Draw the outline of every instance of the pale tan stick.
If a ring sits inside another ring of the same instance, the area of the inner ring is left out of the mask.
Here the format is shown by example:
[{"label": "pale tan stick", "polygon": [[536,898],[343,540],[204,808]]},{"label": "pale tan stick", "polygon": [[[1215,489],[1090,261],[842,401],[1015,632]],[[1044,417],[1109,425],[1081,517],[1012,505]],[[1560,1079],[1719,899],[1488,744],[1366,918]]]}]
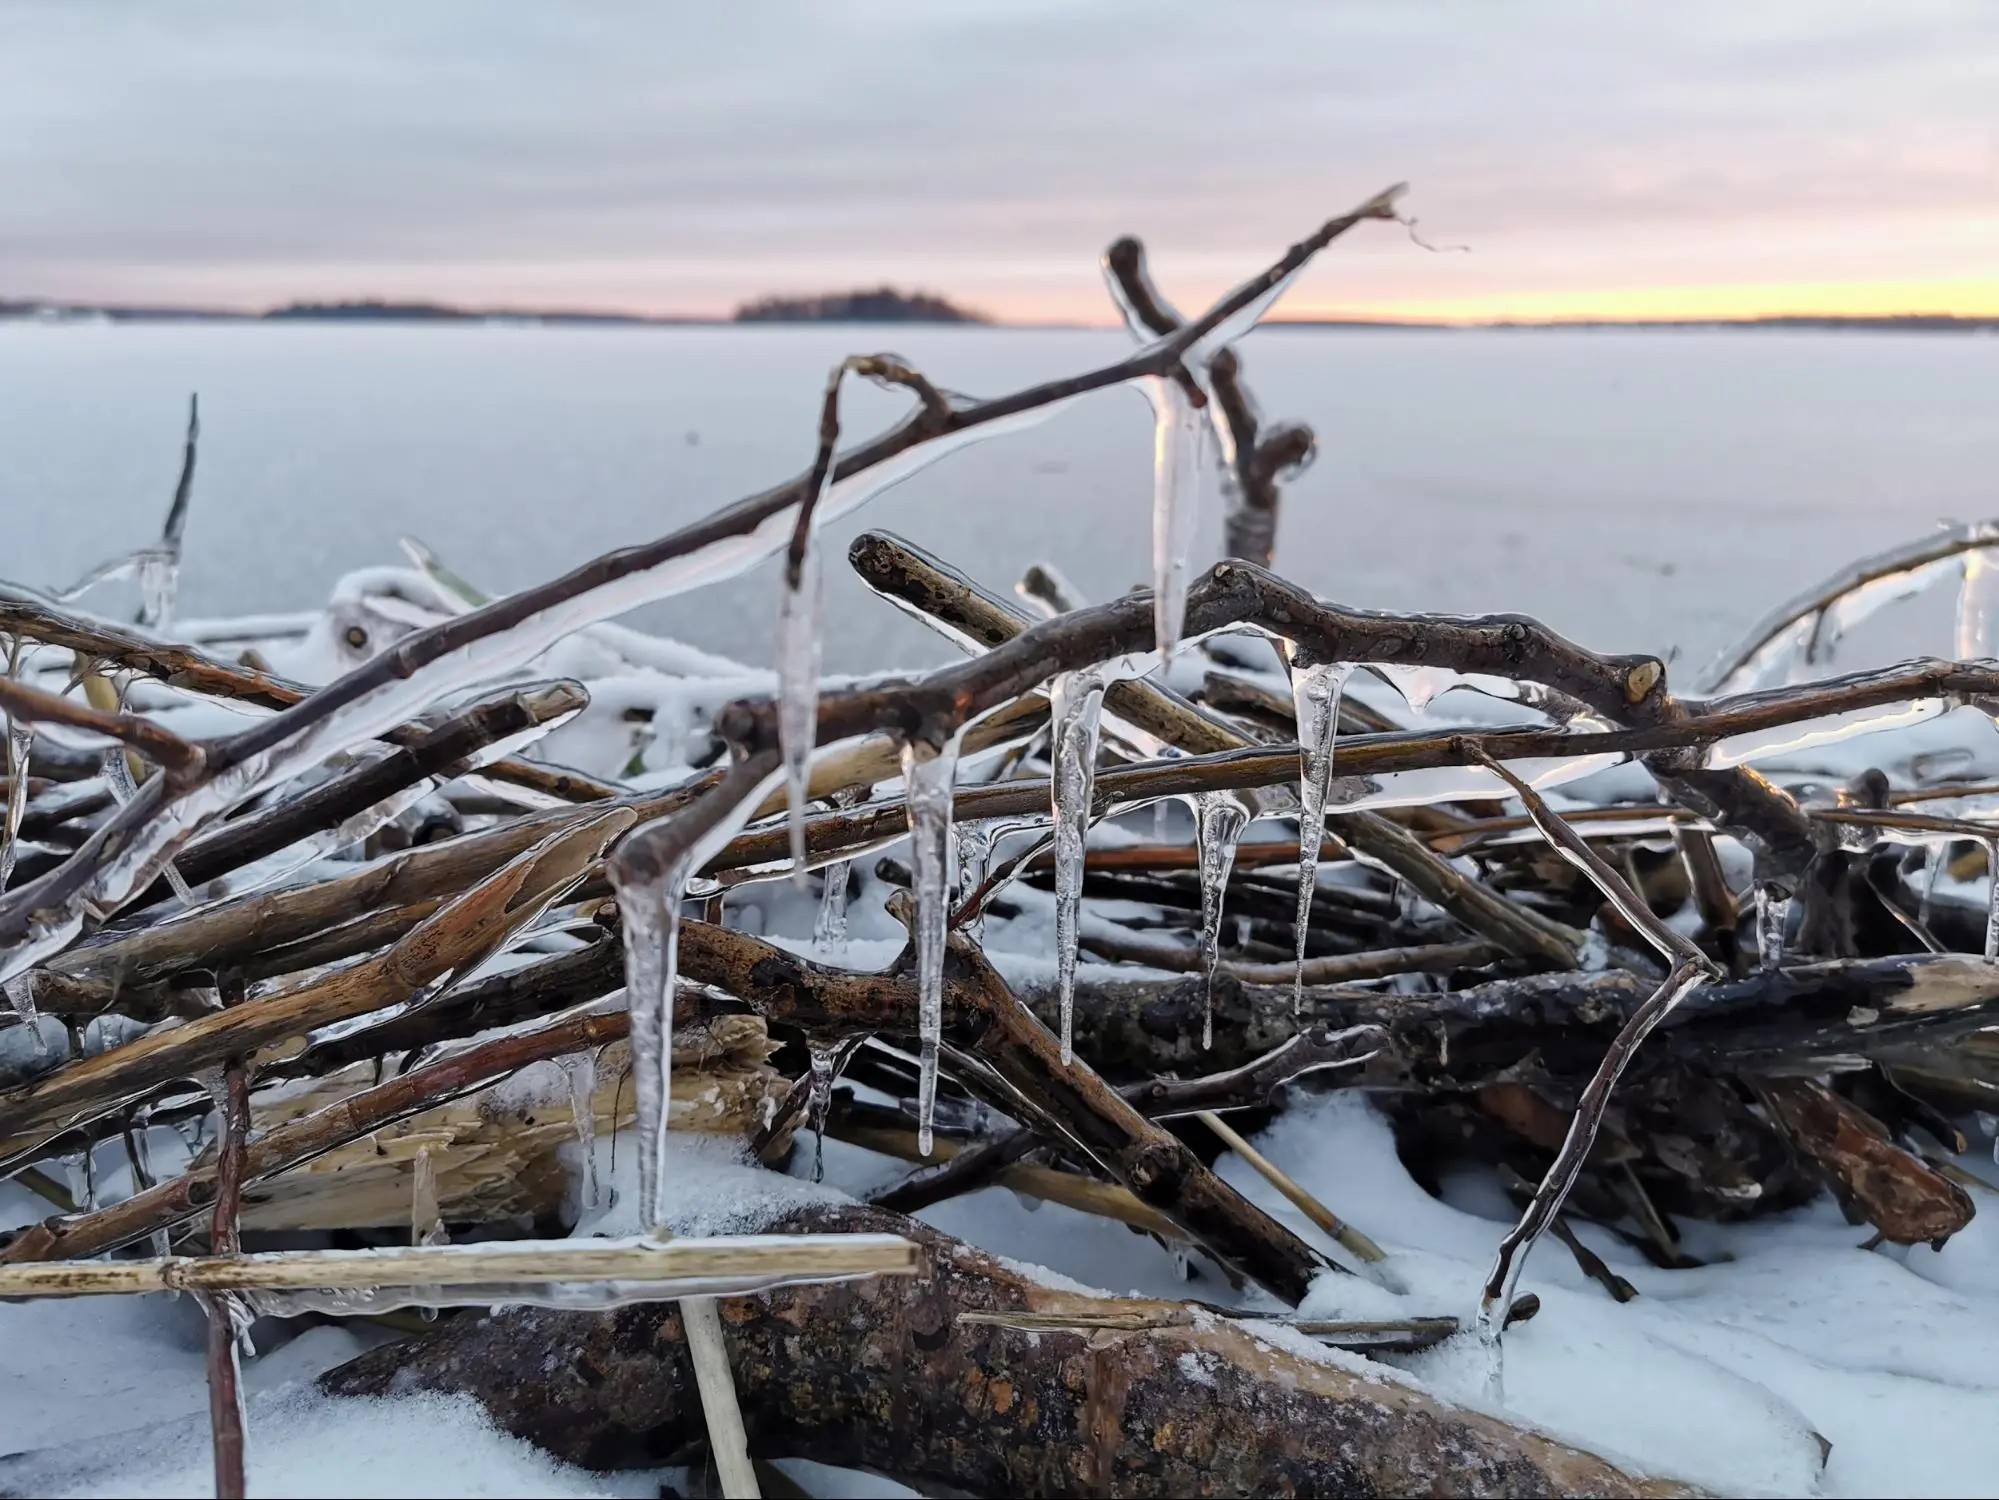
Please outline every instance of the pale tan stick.
[{"label": "pale tan stick", "polygon": [[286,1251],[215,1257],[31,1263],[0,1267],[0,1297],[70,1297],[186,1290],[203,1292],[373,1289],[383,1287],[507,1287],[536,1282],[656,1282],[666,1289],[661,1300],[673,1300],[677,1284],[710,1280],[777,1282],[885,1274],[914,1274],[920,1267],[919,1246],[894,1234],[738,1236],[679,1240],[567,1241],[396,1247],[391,1249]]},{"label": "pale tan stick", "polygon": [[1263,1155],[1213,1111],[1199,1111],[1196,1116],[1250,1166],[1275,1187],[1316,1225],[1359,1259],[1372,1263],[1384,1261],[1387,1254],[1364,1233],[1342,1220]]}]

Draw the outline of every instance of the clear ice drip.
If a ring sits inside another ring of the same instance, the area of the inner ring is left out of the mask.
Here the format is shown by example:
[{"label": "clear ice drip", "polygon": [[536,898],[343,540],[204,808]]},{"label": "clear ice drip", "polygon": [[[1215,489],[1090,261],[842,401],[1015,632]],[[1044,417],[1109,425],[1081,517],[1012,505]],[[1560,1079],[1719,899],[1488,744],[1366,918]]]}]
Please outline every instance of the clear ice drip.
[{"label": "clear ice drip", "polygon": [[779,735],[788,794],[790,848],[796,877],[802,881],[806,868],[805,808],[808,799],[810,763],[815,745],[822,649],[823,569],[815,524],[809,535],[796,586],[787,583],[781,598],[777,645]]},{"label": "clear ice drip", "polygon": [[1958,661],[1989,660],[1999,654],[1999,549],[1983,548],[1962,553],[1962,576],[1956,617],[1955,654]]},{"label": "clear ice drip", "polygon": [[1342,663],[1294,665],[1291,682],[1301,760],[1298,886],[1295,917],[1296,937],[1294,988],[1294,1016],[1301,1011],[1303,974],[1313,901],[1317,885],[1317,865],[1324,832],[1326,803],[1331,783],[1341,694],[1352,665]]},{"label": "clear ice drip", "polygon": [[850,861],[840,860],[827,865],[823,871],[824,884],[821,901],[814,925],[813,942],[816,949],[830,954],[845,951],[848,933],[848,887],[850,875]]},{"label": "clear ice drip", "polygon": [[930,1155],[942,1029],[943,968],[949,917],[951,830],[956,767],[960,740],[956,734],[942,750],[934,752],[917,740],[904,744],[901,757],[912,846],[916,909],[914,931],[919,987],[919,1069],[918,1146],[921,1156]]},{"label": "clear ice drip", "polygon": [[18,841],[28,802],[28,771],[35,732],[33,724],[8,717],[6,725],[6,767],[9,781],[4,826],[0,831],[0,892],[4,891],[11,877],[18,853]]},{"label": "clear ice drip", "polygon": [[[976,895],[990,873],[991,856],[995,845],[995,823],[991,821],[954,822],[953,834],[958,871],[958,903],[961,907]],[[975,942],[983,940],[985,916],[983,904],[962,923],[963,932]]]},{"label": "clear ice drip", "polygon": [[141,600],[137,622],[142,628],[161,632],[169,627],[176,597],[180,563],[179,550],[162,547],[139,553],[138,578]]},{"label": "clear ice drip", "polygon": [[1073,1061],[1073,1005],[1079,942],[1079,923],[1088,830],[1090,825],[1101,706],[1105,687],[1102,673],[1087,669],[1055,676],[1049,684],[1052,770],[1051,780],[1056,896],[1056,927],[1061,1055],[1064,1066]]},{"label": "clear ice drip", "polygon": [[830,1104],[837,1058],[835,1048],[811,1046],[809,1050],[810,1079],[807,1106],[807,1124],[815,1136],[812,1182],[818,1183],[823,1180],[823,1152],[825,1123]]},{"label": "clear ice drip", "polygon": [[1203,917],[1199,948],[1204,987],[1203,1049],[1213,1046],[1213,981],[1219,953],[1219,942],[1225,892],[1235,858],[1238,841],[1249,820],[1249,810],[1234,791],[1197,793],[1193,798]]},{"label": "clear ice drip", "polygon": [[1778,967],[1782,961],[1785,938],[1791,910],[1791,899],[1778,888],[1767,883],[1758,886],[1756,893],[1756,922],[1759,958],[1762,967],[1769,969]]},{"label": "clear ice drip", "polygon": [[[153,1172],[149,1136],[150,1108],[142,1107],[134,1111],[126,1136],[135,1191],[144,1191],[153,1187],[158,1179]],[[172,1252],[169,1232],[162,1228],[152,1231],[150,1238],[153,1254],[159,1258],[168,1258]]]},{"label": "clear ice drip", "polygon": [[1987,841],[1986,848],[1988,863],[1988,907],[1984,946],[1984,957],[1988,959],[1999,959],[1999,840]]},{"label": "clear ice drip", "polygon": [[[671,1093],[673,1001],[677,983],[677,951],[681,911],[690,877],[742,828],[782,774],[782,769],[765,778],[652,881],[632,882],[620,878],[618,864],[609,865],[623,930],[631,1052],[637,1120],[640,1222],[649,1228],[657,1224]],[[642,838],[655,824],[647,824],[625,836],[628,842]]]},{"label": "clear ice drip", "polygon": [[570,1062],[568,1077],[575,1131],[581,1169],[579,1188],[580,1209],[587,1212],[597,1207],[601,1197],[596,1157],[596,1120],[597,1058],[594,1051],[585,1049]]},{"label": "clear ice drip", "polygon": [[1155,413],[1153,516],[1153,549],[1156,647],[1163,661],[1170,658],[1182,632],[1193,545],[1199,521],[1201,417],[1185,387],[1171,378],[1147,378],[1141,385]]}]

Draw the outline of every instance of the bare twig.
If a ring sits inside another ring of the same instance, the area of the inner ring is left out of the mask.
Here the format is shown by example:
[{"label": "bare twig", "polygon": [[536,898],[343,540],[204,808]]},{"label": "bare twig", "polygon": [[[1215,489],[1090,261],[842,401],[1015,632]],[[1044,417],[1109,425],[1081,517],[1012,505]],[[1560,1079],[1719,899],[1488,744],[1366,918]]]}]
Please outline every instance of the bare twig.
[{"label": "bare twig", "polygon": [[[238,1314],[227,1292],[202,1299],[208,1316],[207,1368],[216,1496],[221,1500],[242,1500],[246,1493],[244,1417],[238,1351]],[[242,1058],[233,1056],[224,1066],[220,1101],[221,1131],[217,1172],[217,1192],[211,1232],[211,1252],[217,1257],[234,1259],[239,1253],[237,1221],[240,1208],[250,1113],[247,1073]]]}]

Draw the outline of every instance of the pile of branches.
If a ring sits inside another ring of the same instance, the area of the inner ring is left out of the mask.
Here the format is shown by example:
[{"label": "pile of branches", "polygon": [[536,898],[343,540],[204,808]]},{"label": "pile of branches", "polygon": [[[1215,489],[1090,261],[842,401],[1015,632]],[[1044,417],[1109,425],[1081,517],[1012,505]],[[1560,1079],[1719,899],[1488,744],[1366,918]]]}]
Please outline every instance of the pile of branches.
[{"label": "pile of branches", "polygon": [[[316,690],[278,673],[270,644],[175,639],[168,610],[195,459],[194,429],[163,541],[134,559],[148,602],[130,628],[23,587],[0,591],[9,751],[0,941],[13,1024],[0,1031],[0,1161],[60,1210],[0,1245],[0,1267],[317,1231],[346,1244],[562,1230],[589,1195],[564,1148],[631,1125],[648,1067],[628,984],[630,895],[681,865],[696,880],[671,956],[672,1125],[734,1135],[779,1169],[800,1125],[911,1163],[870,1205],[795,1212],[779,1229],[896,1231],[932,1249],[927,1278],[800,1288],[723,1305],[751,1454],[855,1464],[964,1490],[1404,1489],[1615,1491],[1635,1484],[1592,1458],[1261,1342],[1215,1307],[1055,1295],[905,1217],[991,1185],[1116,1219],[1294,1307],[1320,1274],[1370,1274],[1394,1225],[1349,1224],[1255,1155],[1239,1134],[1303,1096],[1359,1087],[1376,1098],[1420,1182],[1473,1163],[1518,1193],[1524,1216],[1486,1291],[1487,1333],[1533,1310],[1512,1279],[1545,1229],[1620,1301],[1633,1291],[1574,1238],[1571,1220],[1600,1224],[1663,1267],[1692,1266],[1676,1221],[1765,1215],[1827,1190],[1879,1240],[1940,1243],[1971,1218],[1959,1122],[1999,1091],[1999,978],[1990,908],[1961,893],[1999,829],[1979,816],[1999,788],[1940,780],[1908,757],[1842,779],[1782,772],[1758,747],[1820,743],[1999,695],[1999,664],[1969,658],[1826,676],[1832,645],[1860,608],[1960,570],[1976,616],[1990,534],[1967,527],[1858,566],[1777,611],[1688,697],[1656,656],[1596,654],[1527,618],[1365,612],[1320,600],[1271,571],[1283,481],[1312,456],[1310,429],[1261,420],[1230,342],[1325,243],[1393,207],[1387,194],[1329,225],[1199,319],[1182,319],[1150,285],[1136,241],[1113,245],[1105,269],[1142,347],[1116,365],[986,402],[952,398],[888,355],[836,370],[813,469],[798,480],[527,592],[490,602],[418,548],[416,572],[371,584],[311,628],[353,667]],[[1087,605],[1045,568],[1005,594],[896,536],[863,534],[847,559],[868,585],[965,648],[955,666],[818,692],[800,842],[825,919],[810,951],[731,924],[749,887],[793,878],[782,777],[786,708],[755,676],[594,621],[792,542],[791,587],[807,580],[814,514],[964,440],[1089,391],[1150,381],[1163,424],[1190,408],[1220,442],[1230,555],[1185,589],[1182,645],[1167,670],[1110,677],[1087,797],[1095,842],[1061,853],[1050,699],[1072,675],[1155,652],[1168,615],[1155,592]],[[651,1463],[700,1453],[708,1435],[672,1308],[463,1319],[330,1378],[349,1393],[425,1384],[475,1392],[505,1425],[586,1464]],[[950,818],[967,842],[947,911],[901,843],[915,822],[912,766],[949,745],[960,759]],[[1004,932],[1077,887],[1077,973],[1009,985]],[[916,410],[889,433],[839,452],[838,379],[850,368],[911,390]],[[848,967],[835,934],[854,895],[905,921],[912,940],[884,970]],[[1268,1173],[1329,1237],[1310,1244],[1223,1181],[1212,1165],[1230,1147]],[[1318,664],[1353,664],[1324,785],[1297,684]],[[1459,1308],[1404,1323],[1307,1329],[1351,1349],[1416,1348],[1457,1331]],[[671,682],[680,713],[667,774],[645,757],[649,727],[612,682]],[[639,729],[586,769],[527,752],[541,737],[593,718]],[[183,1170],[154,1177],[146,1139],[178,1125],[190,1142]],[[136,1190],[98,1203],[91,1174],[122,1143]],[[230,735],[176,731],[215,707],[256,716]],[[1152,809],[1195,803],[1199,836]],[[923,1101],[926,1051],[942,1069],[935,1105]]]}]

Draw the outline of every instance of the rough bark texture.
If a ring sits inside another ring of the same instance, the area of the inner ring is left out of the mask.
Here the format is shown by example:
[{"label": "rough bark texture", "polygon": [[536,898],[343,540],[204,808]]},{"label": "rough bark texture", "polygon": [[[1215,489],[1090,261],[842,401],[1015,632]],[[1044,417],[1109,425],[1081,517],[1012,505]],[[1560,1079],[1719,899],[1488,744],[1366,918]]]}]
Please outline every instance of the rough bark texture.
[{"label": "rough bark texture", "polygon": [[[1043,1288],[983,1254],[900,1216],[852,1206],[796,1212],[778,1230],[884,1230],[911,1235],[931,1251],[933,1275],[797,1288],[722,1302],[722,1317],[754,1456],[810,1458],[981,1495],[1639,1495],[1685,1493],[1676,1486],[1635,1479],[1592,1455],[1444,1404],[1412,1389],[1292,1352],[1242,1325],[1175,1304],[1098,1297]],[[460,1319],[423,1338],[373,1351],[322,1379],[338,1396],[432,1390],[473,1394],[501,1427],[571,1461],[606,1469],[686,1459],[703,1444],[702,1417],[676,1309],[654,1304],[601,1315],[523,1309]],[[958,1320],[962,1312],[1020,1310],[1100,1319],[1107,1314],[1179,1320],[1162,1327],[1037,1332]]]}]

